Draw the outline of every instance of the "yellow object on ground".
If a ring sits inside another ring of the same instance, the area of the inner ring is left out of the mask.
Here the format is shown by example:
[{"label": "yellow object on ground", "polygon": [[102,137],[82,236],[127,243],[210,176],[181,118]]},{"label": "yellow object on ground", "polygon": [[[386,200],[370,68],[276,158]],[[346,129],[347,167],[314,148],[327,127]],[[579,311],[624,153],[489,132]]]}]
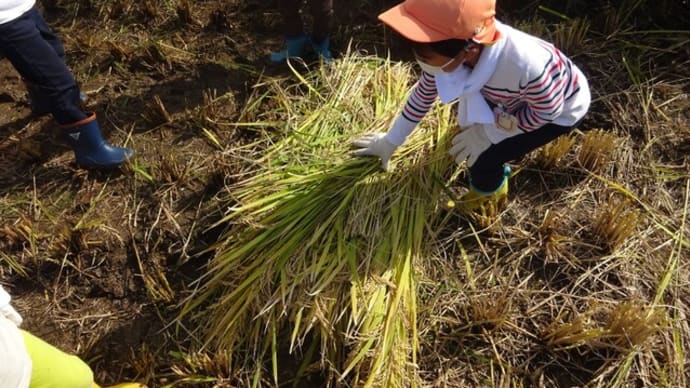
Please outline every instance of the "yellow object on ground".
[{"label": "yellow object on ground", "polygon": [[[21,330],[25,345],[32,362],[32,370],[29,388],[101,388],[94,382],[93,373],[89,366],[78,357],[64,352],[28,332]],[[147,386],[139,383],[123,383],[106,388],[147,388]]]},{"label": "yellow object on ground", "polygon": [[32,362],[32,370],[29,388],[92,388],[93,384],[93,373],[89,366],[76,356],[68,354],[25,331],[21,330],[25,345]]},{"label": "yellow object on ground", "polygon": [[501,186],[501,187],[491,194],[483,194],[473,190],[471,190],[460,198],[457,204],[463,211],[475,211],[491,202],[498,203],[502,199],[506,197],[508,192],[508,180],[506,179]]}]

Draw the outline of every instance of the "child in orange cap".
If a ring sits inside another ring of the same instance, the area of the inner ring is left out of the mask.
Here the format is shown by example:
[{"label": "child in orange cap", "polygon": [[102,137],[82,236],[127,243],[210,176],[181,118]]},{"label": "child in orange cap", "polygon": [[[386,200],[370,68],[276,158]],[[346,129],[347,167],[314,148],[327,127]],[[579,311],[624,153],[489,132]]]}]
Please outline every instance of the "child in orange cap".
[{"label": "child in orange cap", "polygon": [[501,23],[495,19],[495,0],[408,0],[379,15],[379,19],[410,41],[422,73],[401,113],[387,133],[371,133],[355,141],[356,155],[379,156],[386,171],[393,152],[405,142],[438,97],[444,103],[458,102],[458,125],[463,129],[453,138],[450,153],[457,163],[468,162],[470,191],[460,200],[464,210],[477,209],[486,202],[507,196],[509,171],[507,164],[569,132],[581,122],[589,107],[591,98],[587,79],[572,61],[551,44]]}]

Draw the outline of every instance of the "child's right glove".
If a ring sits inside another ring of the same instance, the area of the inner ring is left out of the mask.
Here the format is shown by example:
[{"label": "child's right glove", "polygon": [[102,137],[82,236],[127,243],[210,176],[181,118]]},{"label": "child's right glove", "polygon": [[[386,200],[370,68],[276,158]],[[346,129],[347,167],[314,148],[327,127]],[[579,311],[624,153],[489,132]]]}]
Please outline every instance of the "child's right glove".
[{"label": "child's right glove", "polygon": [[493,144],[497,144],[508,138],[524,133],[516,127],[514,116],[504,114],[505,119],[514,126],[510,129],[506,129],[493,124],[474,124],[464,128],[461,132],[452,139],[452,147],[449,152],[454,159],[459,164],[466,160],[469,168],[476,162],[477,158]]},{"label": "child's right glove", "polygon": [[464,128],[458,135],[456,135],[452,140],[452,146],[449,152],[451,156],[455,159],[456,163],[460,164],[467,159],[467,166],[470,167],[475,163],[477,159],[485,150],[489,148],[492,143],[487,135],[483,124],[474,124]]}]

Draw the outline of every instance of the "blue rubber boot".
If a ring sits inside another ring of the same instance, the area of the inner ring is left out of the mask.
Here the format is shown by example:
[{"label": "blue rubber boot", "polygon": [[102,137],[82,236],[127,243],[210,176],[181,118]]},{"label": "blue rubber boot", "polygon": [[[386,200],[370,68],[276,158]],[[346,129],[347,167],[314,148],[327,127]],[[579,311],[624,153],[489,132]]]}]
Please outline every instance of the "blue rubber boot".
[{"label": "blue rubber boot", "polygon": [[73,150],[77,164],[82,167],[88,169],[110,169],[115,168],[128,160],[134,155],[134,151],[129,148],[119,147],[111,145],[103,139],[95,113],[92,113],[88,118],[72,124],[63,126],[62,127],[66,134],[65,138]]},{"label": "blue rubber boot", "polygon": [[331,63],[333,61],[333,57],[330,48],[330,38],[326,37],[318,44],[314,39],[312,42],[312,46],[315,53],[327,63]]},{"label": "blue rubber boot", "polygon": [[286,46],[285,50],[271,54],[270,59],[273,62],[281,62],[285,60],[290,57],[302,57],[309,42],[309,38],[305,35],[299,35],[301,36],[286,38]]}]

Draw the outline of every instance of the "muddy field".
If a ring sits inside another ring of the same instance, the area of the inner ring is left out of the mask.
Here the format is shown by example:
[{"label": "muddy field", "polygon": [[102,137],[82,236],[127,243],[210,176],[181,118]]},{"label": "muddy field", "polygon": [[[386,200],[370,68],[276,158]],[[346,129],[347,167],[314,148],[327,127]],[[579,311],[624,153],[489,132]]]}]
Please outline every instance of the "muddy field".
[{"label": "muddy field", "polygon": [[[0,276],[25,319],[25,328],[59,347],[78,354],[92,366],[99,382],[110,383],[135,378],[155,387],[177,382],[197,386],[232,386],[239,384],[233,371],[223,370],[226,355],[199,351],[201,340],[191,323],[171,324],[212,254],[205,250],[222,234],[223,226],[214,225],[227,209],[227,188],[245,168],[233,150],[255,140],[257,128],[234,125],[246,119],[242,112],[256,82],[267,77],[292,77],[288,68],[269,64],[266,57],[281,44],[280,18],[271,1],[247,0],[174,1],[92,0],[68,1],[42,0],[47,21],[61,34],[67,50],[69,63],[111,143],[131,145],[138,153],[134,164],[112,174],[82,171],[73,165],[71,151],[58,139],[56,127],[48,117],[31,117],[23,84],[6,59],[0,62]],[[687,31],[638,37],[633,30],[687,30],[688,5],[681,5],[660,24],[654,10],[639,9],[625,26],[628,35],[606,30],[605,13],[584,9],[588,2],[552,2],[552,8],[572,17],[590,15],[593,34],[580,36],[576,28],[564,35],[556,32],[568,21],[530,1],[499,1],[499,17],[558,41],[592,79],[594,105],[584,127],[624,132],[628,143],[652,144],[668,180],[650,181],[647,176],[626,175],[637,163],[635,149],[621,155],[616,175],[657,193],[639,193],[640,197],[655,198],[657,211],[681,224],[689,174],[690,131],[688,66],[690,58]],[[356,50],[386,57],[390,47],[393,59],[409,59],[409,53],[376,22],[376,14],[395,1],[362,1],[338,3],[335,51]],[[548,184],[559,190],[586,178],[545,173],[532,166],[515,184],[521,208],[530,209],[554,199],[540,190]],[[546,262],[533,269],[546,282],[567,282],[571,279]],[[680,277],[680,295],[666,295],[665,303],[688,302],[687,274]],[[608,281],[626,284],[624,267]],[[623,56],[629,61],[630,74],[619,73]],[[577,385],[578,378],[560,380],[563,386]],[[688,338],[681,335],[680,347],[687,349]],[[504,221],[509,230],[518,215]],[[662,263],[646,269],[663,271]],[[431,379],[441,387],[446,379]],[[641,386],[650,381],[642,378],[635,381]],[[647,279],[638,279],[644,291]],[[677,230],[688,232],[685,223]],[[678,255],[688,254],[685,245]]]}]

